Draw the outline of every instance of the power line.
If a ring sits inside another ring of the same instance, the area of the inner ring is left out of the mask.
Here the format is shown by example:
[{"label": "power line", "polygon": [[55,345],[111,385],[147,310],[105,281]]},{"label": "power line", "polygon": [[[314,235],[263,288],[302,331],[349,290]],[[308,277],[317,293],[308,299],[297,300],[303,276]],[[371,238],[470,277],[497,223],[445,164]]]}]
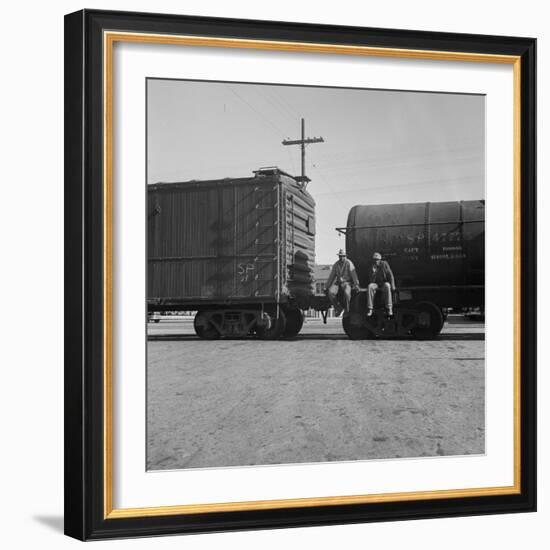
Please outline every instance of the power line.
[{"label": "power line", "polygon": [[284,132],[276,125],[255,108],[245,99],[233,89],[230,86],[226,86],[231,92],[250,108],[255,113],[269,124],[277,131],[278,135],[284,134]]}]

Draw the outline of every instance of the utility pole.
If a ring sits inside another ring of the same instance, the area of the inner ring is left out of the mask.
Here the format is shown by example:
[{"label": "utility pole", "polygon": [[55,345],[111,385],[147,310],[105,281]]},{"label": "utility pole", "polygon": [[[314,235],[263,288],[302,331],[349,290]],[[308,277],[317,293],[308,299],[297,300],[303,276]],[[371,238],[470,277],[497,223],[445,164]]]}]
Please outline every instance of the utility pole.
[{"label": "utility pole", "polygon": [[301,176],[297,176],[295,179],[301,183],[304,188],[306,187],[308,182],[312,180],[305,175],[305,148],[306,144],[317,143],[325,142],[322,137],[305,138],[305,121],[303,117],[301,120],[301,139],[297,140],[287,140],[281,141],[283,145],[301,145]]}]

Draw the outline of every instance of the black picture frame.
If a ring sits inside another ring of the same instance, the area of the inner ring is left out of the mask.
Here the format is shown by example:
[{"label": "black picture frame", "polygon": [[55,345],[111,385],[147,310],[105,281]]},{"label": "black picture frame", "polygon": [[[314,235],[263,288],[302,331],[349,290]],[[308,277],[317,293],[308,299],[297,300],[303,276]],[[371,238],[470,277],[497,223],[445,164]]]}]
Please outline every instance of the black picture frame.
[{"label": "black picture frame", "polygon": [[[65,534],[81,540],[274,528],[536,511],[536,324],[536,39],[528,38],[459,34],[244,20],[144,13],[85,10],[65,16]],[[521,329],[519,395],[520,448],[520,490],[513,494],[330,505],[135,517],[109,517],[106,513],[104,406],[106,398],[104,380],[105,289],[104,266],[105,257],[103,88],[104,84],[104,31],[110,31],[243,39],[400,49],[407,50],[516,56],[521,69],[520,140],[520,228],[521,288],[519,319]]]}]

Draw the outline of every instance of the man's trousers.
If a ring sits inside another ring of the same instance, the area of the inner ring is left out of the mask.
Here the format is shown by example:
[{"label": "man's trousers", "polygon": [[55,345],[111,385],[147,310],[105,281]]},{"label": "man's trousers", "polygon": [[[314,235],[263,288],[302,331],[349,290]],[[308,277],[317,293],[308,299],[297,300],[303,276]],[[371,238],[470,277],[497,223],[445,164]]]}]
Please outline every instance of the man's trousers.
[{"label": "man's trousers", "polygon": [[377,283],[369,283],[367,291],[367,305],[368,309],[373,309],[374,299],[376,293],[379,289],[382,292],[384,304],[386,308],[392,308],[392,292],[390,283],[386,282],[379,286]]},{"label": "man's trousers", "polygon": [[[341,285],[335,284],[331,285],[328,290],[328,297],[331,303],[337,311],[342,307],[344,307],[345,311],[349,313],[351,298],[351,284],[347,282],[343,282],[339,284]],[[339,304],[338,299],[338,295],[339,289],[342,289],[344,304]]]}]

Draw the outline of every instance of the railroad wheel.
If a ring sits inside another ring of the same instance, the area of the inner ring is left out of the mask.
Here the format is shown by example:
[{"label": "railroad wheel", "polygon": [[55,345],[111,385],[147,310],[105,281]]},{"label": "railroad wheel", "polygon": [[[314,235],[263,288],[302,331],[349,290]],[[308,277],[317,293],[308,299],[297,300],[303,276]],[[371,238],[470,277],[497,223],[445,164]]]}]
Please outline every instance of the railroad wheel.
[{"label": "railroad wheel", "polygon": [[286,326],[286,316],[283,310],[280,307],[278,318],[276,311],[266,311],[263,313],[265,325],[256,327],[256,333],[259,338],[266,340],[276,340],[284,334]]},{"label": "railroad wheel", "polygon": [[352,340],[361,340],[373,338],[372,332],[366,327],[362,326],[358,327],[351,324],[350,315],[346,313],[343,317],[342,322],[343,328],[347,336]]},{"label": "railroad wheel", "polygon": [[286,311],[286,326],[282,335],[286,338],[291,338],[297,335],[300,331],[303,325],[304,319],[304,315],[300,309],[291,309]]},{"label": "railroad wheel", "polygon": [[443,315],[441,309],[431,302],[423,302],[415,305],[418,315],[417,326],[412,331],[414,336],[418,339],[423,340],[433,339],[441,332],[444,322]]},{"label": "railroad wheel", "polygon": [[194,328],[196,333],[199,338],[209,340],[214,340],[220,338],[220,334],[214,325],[209,321],[207,316],[205,312],[199,311],[196,315],[194,319]]}]

